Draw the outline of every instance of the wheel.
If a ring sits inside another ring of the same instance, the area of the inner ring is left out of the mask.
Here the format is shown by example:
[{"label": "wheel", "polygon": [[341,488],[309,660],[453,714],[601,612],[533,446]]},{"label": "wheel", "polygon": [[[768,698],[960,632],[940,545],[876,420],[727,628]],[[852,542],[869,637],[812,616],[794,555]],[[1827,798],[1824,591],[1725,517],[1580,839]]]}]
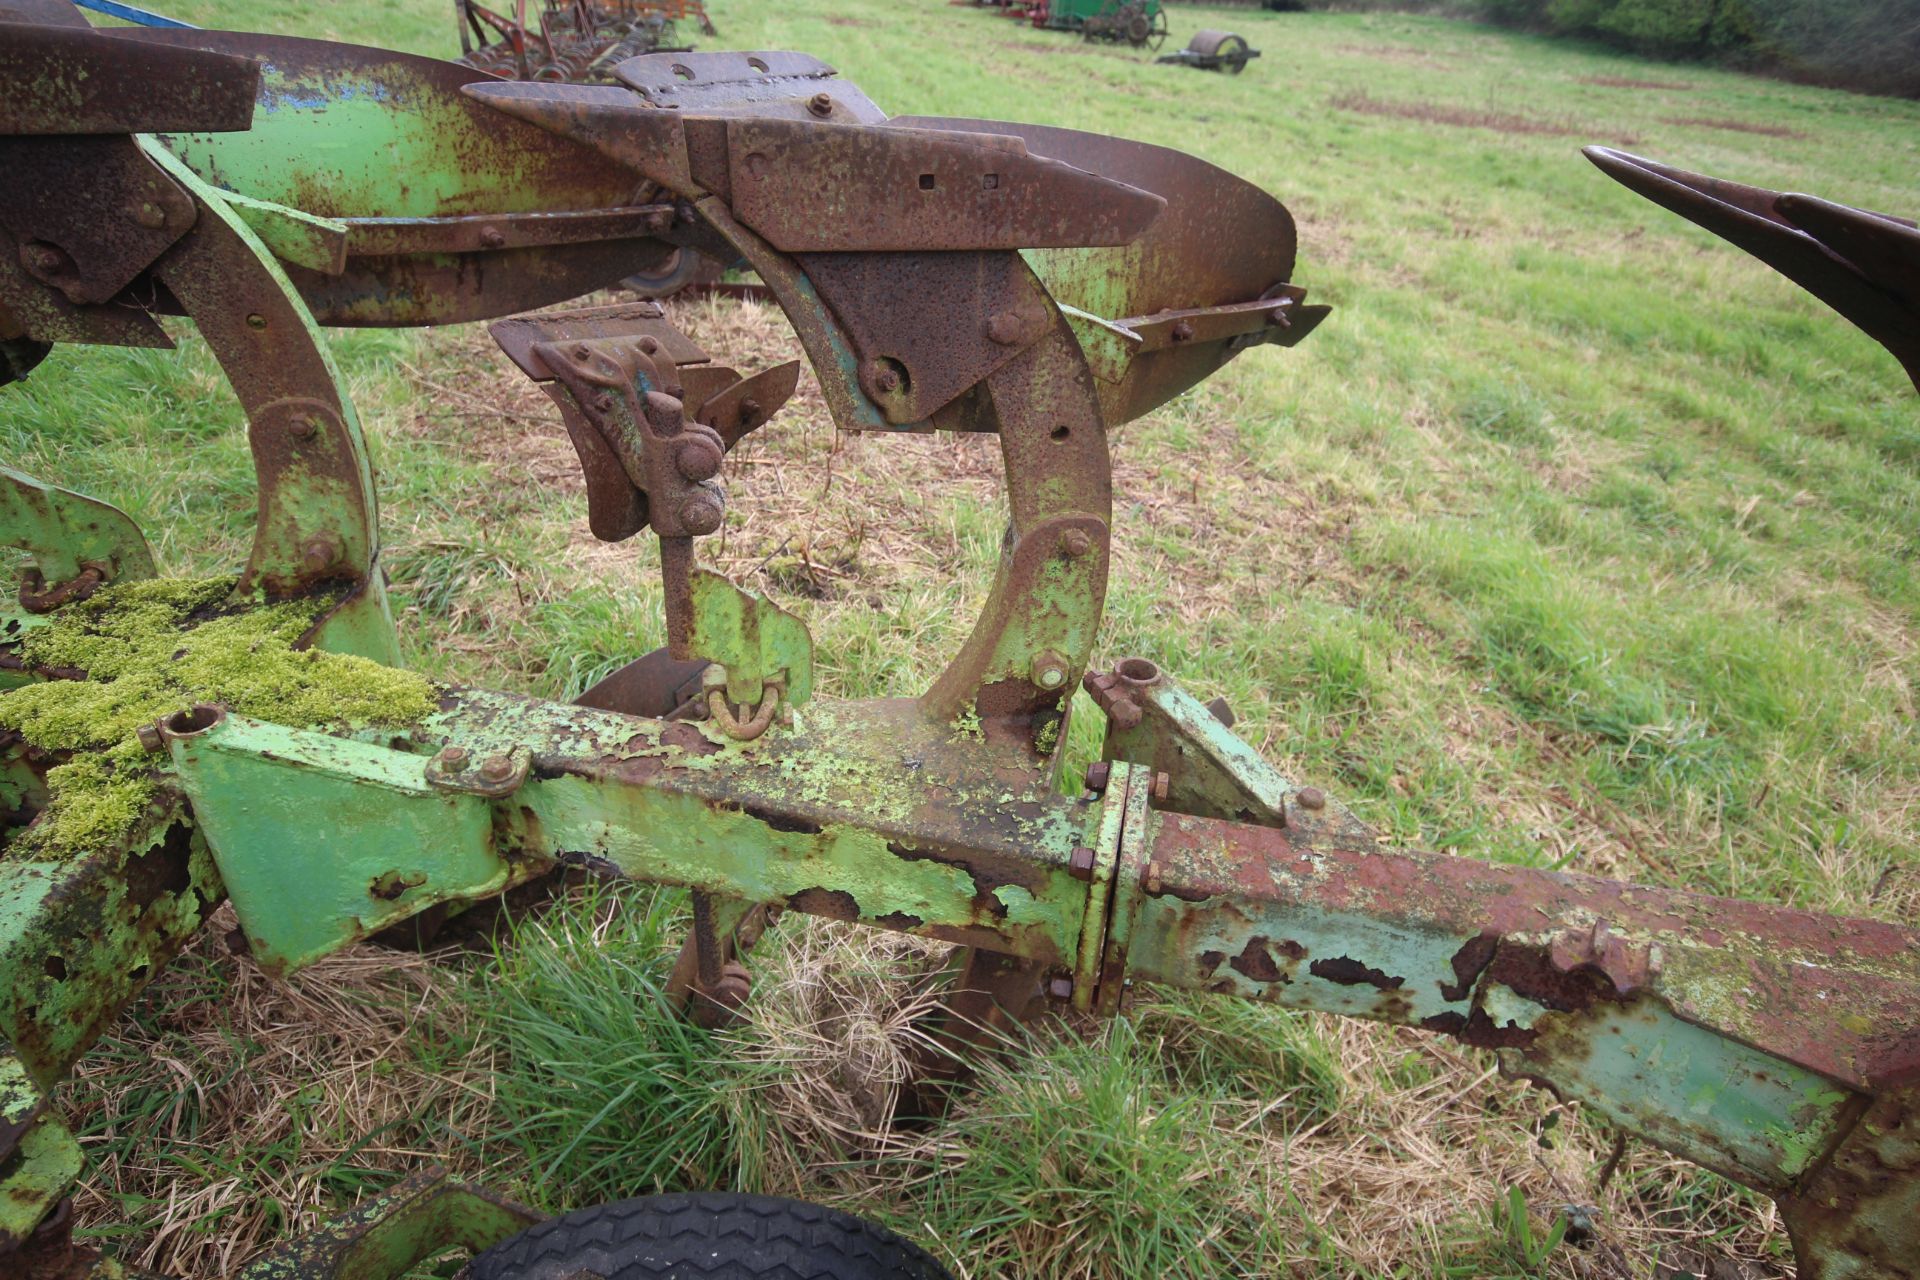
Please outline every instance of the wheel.
[{"label": "wheel", "polygon": [[1170,26],[1164,6],[1154,13],[1150,37],[1147,43],[1152,52],[1158,53],[1165,43],[1170,31]]},{"label": "wheel", "polygon": [[641,1197],[583,1209],[531,1228],[474,1257],[467,1272],[471,1280],[950,1280],[951,1274],[916,1245],[888,1230],[842,1212],[799,1201],[724,1192]]},{"label": "wheel", "polygon": [[664,299],[694,284],[710,283],[719,279],[726,268],[691,249],[681,247],[676,250],[658,270],[648,273],[637,273],[623,280],[622,285],[646,299]]}]

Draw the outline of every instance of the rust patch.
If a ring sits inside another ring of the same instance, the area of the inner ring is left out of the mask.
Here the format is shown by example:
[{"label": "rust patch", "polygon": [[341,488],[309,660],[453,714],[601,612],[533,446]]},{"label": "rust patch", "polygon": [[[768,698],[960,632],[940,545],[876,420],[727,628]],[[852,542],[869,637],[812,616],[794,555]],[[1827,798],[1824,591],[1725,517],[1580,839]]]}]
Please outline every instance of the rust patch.
[{"label": "rust patch", "polygon": [[874,923],[883,928],[904,931],[909,931],[924,924],[923,917],[909,913],[895,911],[875,918]]},{"label": "rust patch", "polygon": [[788,904],[792,909],[808,914],[849,921],[857,920],[859,913],[859,904],[852,894],[842,890],[831,890],[816,887],[800,891],[788,897]]},{"label": "rust patch", "polygon": [[1499,941],[1496,935],[1483,933],[1467,941],[1452,957],[1450,962],[1455,978],[1455,983],[1438,983],[1441,996],[1448,1001],[1460,1001],[1466,999],[1475,982],[1491,961]]},{"label": "rust patch", "polygon": [[1475,1008],[1469,1016],[1450,1011],[1433,1015],[1422,1020],[1419,1025],[1426,1029],[1454,1036],[1469,1045],[1486,1049],[1529,1048],[1537,1037],[1537,1033],[1530,1029],[1511,1026],[1499,1027],[1480,1008]]},{"label": "rust patch", "polygon": [[764,824],[774,831],[802,834],[819,834],[822,830],[821,824],[758,805],[748,803],[741,806],[742,812]]},{"label": "rust patch", "polygon": [[1601,1001],[1620,1002],[1624,997],[1610,979],[1596,967],[1587,965],[1565,971],[1554,964],[1549,953],[1541,948],[1509,944],[1499,948],[1486,970],[1487,978],[1544,1007],[1561,1012],[1580,1012]]},{"label": "rust patch", "polygon": [[1252,980],[1264,983],[1291,981],[1267,951],[1269,940],[1263,936],[1251,937],[1242,952],[1231,960],[1230,967]]},{"label": "rust patch", "polygon": [[1382,971],[1347,957],[1336,957],[1312,961],[1308,971],[1314,976],[1342,985],[1370,985],[1384,991],[1398,990],[1404,983],[1404,977],[1388,975]]},{"label": "rust patch", "polygon": [[721,751],[722,747],[708,738],[698,727],[686,722],[678,722],[667,725],[660,733],[660,742],[662,746],[673,748],[697,757],[711,756]]},{"label": "rust patch", "polygon": [[1225,953],[1217,950],[1202,951],[1198,958],[1200,973],[1205,977],[1211,978],[1218,968],[1226,959]]}]

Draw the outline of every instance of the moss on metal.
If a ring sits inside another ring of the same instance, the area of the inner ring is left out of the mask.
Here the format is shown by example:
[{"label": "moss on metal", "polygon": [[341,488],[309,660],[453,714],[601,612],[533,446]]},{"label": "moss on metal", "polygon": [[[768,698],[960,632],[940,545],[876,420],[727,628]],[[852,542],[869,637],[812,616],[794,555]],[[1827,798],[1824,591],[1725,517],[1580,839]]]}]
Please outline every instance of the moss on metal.
[{"label": "moss on metal", "polygon": [[235,712],[294,727],[409,724],[426,717],[436,706],[434,688],[425,678],[356,657],[293,647],[317,616],[314,602],[233,606],[231,578],[195,580],[147,580],[104,589],[88,600],[64,609],[54,623],[23,638],[19,654],[31,668],[79,668],[86,679],[45,680],[0,695],[0,727],[15,729],[37,748],[76,753],[71,760],[48,771],[51,804],[14,848],[40,856],[98,851],[116,844],[138,822],[159,785],[154,757],[141,749],[134,735],[140,726],[199,701],[222,704]]}]

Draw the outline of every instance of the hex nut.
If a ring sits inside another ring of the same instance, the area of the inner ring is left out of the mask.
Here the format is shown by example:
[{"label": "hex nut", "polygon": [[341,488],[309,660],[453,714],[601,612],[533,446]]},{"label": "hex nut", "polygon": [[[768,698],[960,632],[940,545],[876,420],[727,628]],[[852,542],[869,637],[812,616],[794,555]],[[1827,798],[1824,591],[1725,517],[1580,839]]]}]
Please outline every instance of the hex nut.
[{"label": "hex nut", "polygon": [[1093,539],[1085,529],[1068,529],[1062,536],[1060,544],[1061,548],[1069,557],[1076,558],[1086,555],[1093,548]]},{"label": "hex nut", "polygon": [[1150,798],[1155,805],[1164,805],[1168,799],[1170,794],[1170,776],[1166,771],[1155,772],[1151,785]]},{"label": "hex nut", "polygon": [[1066,1001],[1071,999],[1074,991],[1074,983],[1072,979],[1063,975],[1056,975],[1048,980],[1047,987],[1047,995],[1052,999],[1058,1001]]},{"label": "hex nut", "polygon": [[1089,792],[1102,793],[1108,788],[1111,775],[1111,762],[1100,760],[1091,763],[1087,766],[1084,777],[1084,786]]},{"label": "hex nut", "polygon": [[464,770],[469,762],[469,753],[465,748],[453,745],[449,745],[441,750],[434,759],[440,769],[449,773],[456,773]]},{"label": "hex nut", "polygon": [[157,723],[147,723],[137,727],[135,733],[139,745],[148,752],[155,753],[163,751],[165,742]]},{"label": "hex nut", "polygon": [[488,758],[480,764],[479,770],[481,777],[488,782],[493,783],[505,782],[512,777],[515,771],[514,763],[508,755],[497,755]]},{"label": "hex nut", "polygon": [[1077,846],[1071,850],[1068,867],[1069,874],[1074,878],[1083,882],[1092,881],[1095,859],[1095,852],[1091,847]]}]

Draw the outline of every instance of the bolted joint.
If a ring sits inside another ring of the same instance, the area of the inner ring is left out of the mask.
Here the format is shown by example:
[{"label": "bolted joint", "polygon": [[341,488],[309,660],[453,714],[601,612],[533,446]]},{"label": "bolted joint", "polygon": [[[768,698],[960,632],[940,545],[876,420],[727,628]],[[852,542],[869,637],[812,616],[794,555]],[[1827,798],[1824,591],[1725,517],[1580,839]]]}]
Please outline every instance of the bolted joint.
[{"label": "bolted joint", "polygon": [[715,440],[703,435],[691,435],[677,446],[673,455],[675,468],[682,477],[695,483],[711,479],[720,471],[724,455],[721,447]]},{"label": "bolted joint", "polygon": [[1057,691],[1066,687],[1070,673],[1065,659],[1051,650],[1035,655],[1031,667],[1031,677],[1034,684],[1040,688],[1049,692]]},{"label": "bolted joint", "polygon": [[718,530],[724,519],[724,504],[718,495],[710,489],[702,488],[687,497],[678,508],[677,515],[679,523],[687,534],[697,536],[708,535]]},{"label": "bolted joint", "polygon": [[1111,761],[1099,760],[1088,764],[1083,780],[1086,791],[1100,795],[1105,792],[1109,784],[1111,775]]},{"label": "bolted joint", "polygon": [[1071,850],[1068,865],[1068,872],[1075,879],[1085,883],[1090,883],[1093,877],[1095,858],[1095,852],[1091,847],[1077,846]]},{"label": "bolted joint", "polygon": [[833,100],[829,94],[822,92],[814,94],[808,101],[808,109],[813,115],[824,118],[831,116],[833,109]]}]

